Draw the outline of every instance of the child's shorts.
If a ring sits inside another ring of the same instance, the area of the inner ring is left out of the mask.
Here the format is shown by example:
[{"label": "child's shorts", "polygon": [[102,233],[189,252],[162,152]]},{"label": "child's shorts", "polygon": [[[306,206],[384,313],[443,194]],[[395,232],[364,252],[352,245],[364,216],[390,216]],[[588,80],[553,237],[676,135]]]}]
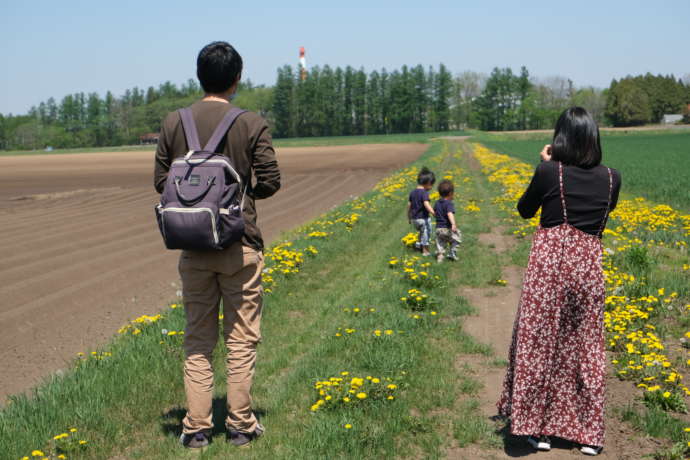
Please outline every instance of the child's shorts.
[{"label": "child's shorts", "polygon": [[452,244],[456,245],[462,243],[462,234],[459,229],[454,232],[449,228],[437,228],[436,231],[437,241],[443,244]]}]

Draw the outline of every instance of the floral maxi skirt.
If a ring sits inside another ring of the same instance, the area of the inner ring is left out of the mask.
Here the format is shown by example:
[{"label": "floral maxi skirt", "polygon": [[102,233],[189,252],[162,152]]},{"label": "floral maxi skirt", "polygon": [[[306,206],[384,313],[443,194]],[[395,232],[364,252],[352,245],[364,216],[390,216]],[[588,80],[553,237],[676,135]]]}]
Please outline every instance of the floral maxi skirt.
[{"label": "floral maxi skirt", "polygon": [[601,264],[602,247],[599,238],[581,231],[567,224],[551,228],[540,228],[534,238],[515,322],[509,356],[509,362],[502,394],[497,404],[499,414],[510,417],[511,434],[556,436],[582,444],[604,446],[605,354],[603,324],[603,312],[605,297],[604,279]]}]

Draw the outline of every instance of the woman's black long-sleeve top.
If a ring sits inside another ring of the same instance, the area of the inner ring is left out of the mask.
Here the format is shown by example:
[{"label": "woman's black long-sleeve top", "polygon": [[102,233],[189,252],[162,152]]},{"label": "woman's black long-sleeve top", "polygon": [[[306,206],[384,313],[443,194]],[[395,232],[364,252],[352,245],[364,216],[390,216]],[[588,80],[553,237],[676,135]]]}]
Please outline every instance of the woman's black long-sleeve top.
[{"label": "woman's black long-sleeve top", "polygon": [[[589,169],[585,169],[575,166],[563,166],[563,172],[564,194],[568,219],[568,223],[582,231],[597,236],[605,215],[609,194],[609,176],[606,166],[600,165]],[[542,209],[540,223],[542,227],[548,228],[561,225],[564,221],[560,197],[558,161],[544,161],[538,165],[527,189],[518,202],[517,208],[522,218],[532,218],[541,206]],[[610,212],[616,207],[621,184],[621,176],[617,170],[611,169],[613,187],[611,197]]]}]

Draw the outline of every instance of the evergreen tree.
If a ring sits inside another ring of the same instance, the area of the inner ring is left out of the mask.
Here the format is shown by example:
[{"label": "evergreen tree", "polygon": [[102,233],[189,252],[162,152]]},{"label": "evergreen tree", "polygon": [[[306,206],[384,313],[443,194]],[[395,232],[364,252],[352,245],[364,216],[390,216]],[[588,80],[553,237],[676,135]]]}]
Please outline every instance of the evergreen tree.
[{"label": "evergreen tree", "polygon": [[343,90],[343,104],[342,135],[350,135],[354,134],[354,126],[353,121],[354,115],[353,92],[353,88],[355,77],[355,71],[351,66],[347,66],[344,71]]},{"label": "evergreen tree", "polygon": [[366,93],[367,107],[366,132],[368,134],[380,134],[384,132],[383,127],[384,123],[382,109],[383,101],[382,103],[381,81],[380,74],[374,70],[369,75]]},{"label": "evergreen tree", "polygon": [[518,116],[518,129],[524,130],[527,129],[528,115],[529,113],[527,101],[532,85],[529,80],[529,73],[526,67],[522,65],[520,75],[516,83],[519,101]]},{"label": "evergreen tree", "polygon": [[276,137],[289,137],[294,135],[292,120],[293,112],[293,90],[295,78],[292,68],[287,65],[278,69],[278,76],[274,91],[273,106],[272,110],[275,118],[273,132]]},{"label": "evergreen tree", "polygon": [[360,135],[365,134],[365,124],[367,107],[366,106],[366,90],[367,76],[363,69],[359,69],[353,76],[352,92],[351,96],[353,107],[353,129],[352,134]]},{"label": "evergreen tree", "polygon": [[448,131],[450,123],[450,112],[449,101],[451,96],[452,86],[452,75],[443,64],[440,64],[438,73],[434,79],[434,120],[433,131]]}]

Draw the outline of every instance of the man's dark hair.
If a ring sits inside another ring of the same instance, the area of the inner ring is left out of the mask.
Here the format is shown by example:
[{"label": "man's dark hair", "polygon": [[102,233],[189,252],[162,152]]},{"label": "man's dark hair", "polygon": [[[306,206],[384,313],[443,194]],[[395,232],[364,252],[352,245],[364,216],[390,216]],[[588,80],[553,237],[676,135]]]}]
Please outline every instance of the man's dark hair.
[{"label": "man's dark hair", "polygon": [[435,174],[430,170],[426,167],[422,167],[422,168],[418,175],[417,181],[418,185],[433,185],[435,182]]},{"label": "man's dark hair", "polygon": [[564,111],[560,116],[556,124],[551,148],[552,160],[559,161],[566,165],[573,165],[585,168],[591,168],[601,163],[602,153],[598,126],[589,113],[583,107],[572,107]]},{"label": "man's dark hair", "polygon": [[197,59],[197,76],[201,86],[206,93],[212,93],[216,94],[225,92],[236,82],[242,71],[243,63],[242,59],[238,52],[229,43],[222,41],[216,41],[205,46],[200,52]]},{"label": "man's dark hair", "polygon": [[454,192],[454,187],[453,183],[449,180],[444,179],[439,183],[438,188],[439,195],[444,198],[449,196],[450,194]]}]

